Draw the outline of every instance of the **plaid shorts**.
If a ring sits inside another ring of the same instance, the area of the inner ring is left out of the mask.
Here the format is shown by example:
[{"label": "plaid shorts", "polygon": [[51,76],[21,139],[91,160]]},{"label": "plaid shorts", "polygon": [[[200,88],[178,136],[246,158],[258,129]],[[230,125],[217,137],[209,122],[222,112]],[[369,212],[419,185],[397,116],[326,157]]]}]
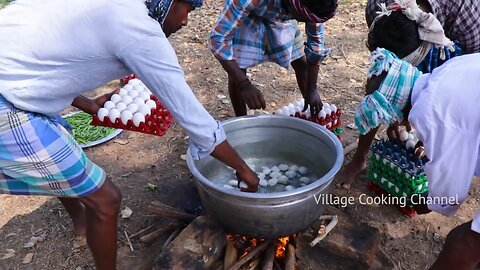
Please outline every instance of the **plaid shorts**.
[{"label": "plaid shorts", "polygon": [[242,24],[235,34],[233,41],[233,45],[236,61],[240,68],[247,68],[252,67],[264,62],[274,62],[285,68],[289,68],[291,62],[305,55],[304,50],[304,41],[301,33],[297,25],[291,20],[286,22],[267,22],[260,24],[246,25],[248,24]]},{"label": "plaid shorts", "polygon": [[58,123],[52,118],[44,115],[22,111],[15,108],[0,95],[0,193],[16,195],[42,195],[62,197],[81,197],[86,196],[98,190],[105,181],[106,175],[102,169],[87,158],[84,152],[71,135]]}]

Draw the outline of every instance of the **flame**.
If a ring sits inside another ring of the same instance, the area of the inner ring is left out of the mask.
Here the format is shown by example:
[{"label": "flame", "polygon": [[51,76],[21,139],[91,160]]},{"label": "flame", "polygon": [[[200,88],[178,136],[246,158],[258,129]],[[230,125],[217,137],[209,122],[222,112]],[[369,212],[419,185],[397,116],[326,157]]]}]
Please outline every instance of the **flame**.
[{"label": "flame", "polygon": [[275,255],[276,258],[283,258],[285,255],[286,248],[289,241],[289,237],[288,236],[286,237],[282,237],[277,239],[277,243]]}]

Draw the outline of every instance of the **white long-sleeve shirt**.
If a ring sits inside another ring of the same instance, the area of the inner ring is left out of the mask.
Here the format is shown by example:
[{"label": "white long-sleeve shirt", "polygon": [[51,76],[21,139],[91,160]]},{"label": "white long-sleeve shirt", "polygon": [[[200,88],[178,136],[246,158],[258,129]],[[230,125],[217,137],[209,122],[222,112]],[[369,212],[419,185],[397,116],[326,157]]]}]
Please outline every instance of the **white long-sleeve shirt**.
[{"label": "white long-sleeve shirt", "polygon": [[83,93],[101,86],[110,81],[132,73],[136,74],[161,101],[190,136],[191,153],[194,158],[200,158],[211,153],[216,145],[225,140],[225,134],[220,124],[212,118],[199,102],[186,82],[174,51],[164,34],[158,22],[148,16],[148,12],[143,0],[77,0],[73,1],[57,0],[17,0],[0,11],[0,94],[19,109],[50,115],[57,114],[71,104],[74,98]]},{"label": "white long-sleeve shirt", "polygon": [[[460,204],[467,198],[473,176],[480,176],[480,111],[479,107],[480,101],[480,54],[473,54],[453,58],[429,74],[421,75],[415,84],[411,97],[412,105],[409,120],[415,128],[420,139],[424,144],[425,151],[430,161],[426,163],[425,168],[429,186],[429,198],[457,197]],[[451,217],[461,205],[437,204],[428,204],[429,209]],[[472,230],[480,233],[480,211],[478,211],[472,222]]]}]

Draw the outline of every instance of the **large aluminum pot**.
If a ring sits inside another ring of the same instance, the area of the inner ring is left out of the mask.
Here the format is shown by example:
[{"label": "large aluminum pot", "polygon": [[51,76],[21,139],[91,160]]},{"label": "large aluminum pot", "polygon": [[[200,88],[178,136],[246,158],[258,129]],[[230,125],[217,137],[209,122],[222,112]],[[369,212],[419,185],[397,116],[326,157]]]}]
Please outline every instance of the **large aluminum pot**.
[{"label": "large aluminum pot", "polygon": [[203,204],[208,213],[222,225],[227,232],[246,236],[272,238],[290,235],[304,230],[316,220],[322,213],[325,205],[316,202],[322,195],[328,194],[332,188],[332,180],[340,168],[343,162],[343,150],[340,142],[335,135],[320,125],[301,119],[290,117],[270,115],[235,118],[223,122],[223,126],[226,132],[228,140],[244,159],[253,159],[261,163],[262,160],[278,160],[278,164],[283,163],[303,164],[322,177],[303,187],[290,191],[271,193],[246,193],[235,190],[228,190],[210,180],[218,170],[225,169],[225,165],[211,157],[195,161],[188,155],[187,163],[189,168],[197,180],[196,184]]}]

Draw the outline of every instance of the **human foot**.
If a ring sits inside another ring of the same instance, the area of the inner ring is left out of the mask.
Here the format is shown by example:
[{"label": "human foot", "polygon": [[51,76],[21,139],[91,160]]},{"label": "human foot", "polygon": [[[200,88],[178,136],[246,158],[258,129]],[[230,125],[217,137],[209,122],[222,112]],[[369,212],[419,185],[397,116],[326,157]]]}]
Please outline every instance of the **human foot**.
[{"label": "human foot", "polygon": [[355,159],[354,157],[354,159],[345,165],[340,171],[335,178],[335,182],[337,187],[340,187],[344,189],[350,189],[351,185],[354,181],[356,176],[367,167],[367,164],[365,159]]}]

